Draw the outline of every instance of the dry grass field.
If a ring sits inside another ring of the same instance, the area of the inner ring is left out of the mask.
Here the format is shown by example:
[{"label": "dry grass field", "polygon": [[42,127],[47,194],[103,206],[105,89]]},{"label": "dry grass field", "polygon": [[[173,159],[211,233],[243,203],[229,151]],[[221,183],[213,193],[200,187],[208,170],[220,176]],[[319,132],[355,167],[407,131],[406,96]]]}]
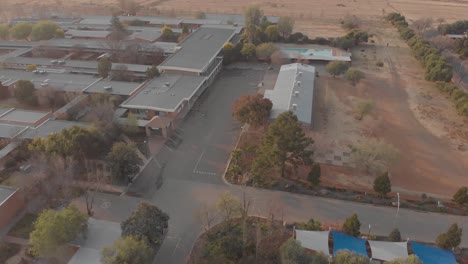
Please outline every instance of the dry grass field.
[{"label": "dry grass field", "polygon": [[[311,37],[318,36],[331,37],[344,34],[338,21],[346,15],[350,14],[358,16],[366,26],[370,26],[384,14],[397,11],[402,13],[411,21],[422,17],[443,18],[448,22],[465,18],[468,11],[468,1],[464,0],[325,0],[258,0],[254,1],[246,0],[233,1],[229,0],[135,0],[146,8],[141,9],[141,14],[150,15],[159,12],[163,15],[169,16],[177,14],[179,16],[190,16],[198,11],[217,13],[242,13],[246,6],[253,4],[259,5],[266,14],[280,16],[285,15],[294,17],[296,21],[296,30],[307,34]],[[117,0],[103,0],[99,1],[85,0],[1,0],[4,6],[3,13],[8,9],[19,14],[26,14],[32,11],[39,12],[39,6],[48,6],[48,10],[59,12],[88,13],[110,13],[112,7],[116,6]]]}]

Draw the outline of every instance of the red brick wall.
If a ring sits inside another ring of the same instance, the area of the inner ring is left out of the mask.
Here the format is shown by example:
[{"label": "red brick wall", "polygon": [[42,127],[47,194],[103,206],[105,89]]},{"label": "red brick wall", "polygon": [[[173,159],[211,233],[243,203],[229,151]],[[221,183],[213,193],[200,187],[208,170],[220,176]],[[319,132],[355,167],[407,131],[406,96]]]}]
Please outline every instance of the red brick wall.
[{"label": "red brick wall", "polygon": [[0,228],[1,228],[9,224],[11,221],[25,206],[24,200],[21,193],[17,190],[13,195],[8,198],[0,207]]}]

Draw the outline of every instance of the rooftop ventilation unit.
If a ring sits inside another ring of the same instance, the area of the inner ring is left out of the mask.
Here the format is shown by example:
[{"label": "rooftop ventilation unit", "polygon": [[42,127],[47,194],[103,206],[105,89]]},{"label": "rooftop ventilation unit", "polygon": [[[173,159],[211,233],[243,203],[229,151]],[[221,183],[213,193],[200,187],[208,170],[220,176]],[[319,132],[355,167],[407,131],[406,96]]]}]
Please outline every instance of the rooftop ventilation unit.
[{"label": "rooftop ventilation unit", "polygon": [[166,87],[170,87],[170,82],[166,82],[165,85]]},{"label": "rooftop ventilation unit", "polygon": [[294,93],[295,97],[298,97],[299,95],[299,91],[295,91]]},{"label": "rooftop ventilation unit", "polygon": [[302,76],[302,72],[298,72],[298,76]]},{"label": "rooftop ventilation unit", "polygon": [[298,81],[296,82],[297,86],[301,86],[301,81]]},{"label": "rooftop ventilation unit", "polygon": [[104,90],[108,91],[112,90],[112,86],[104,86]]},{"label": "rooftop ventilation unit", "polygon": [[292,110],[297,110],[297,104],[293,104],[292,106]]}]

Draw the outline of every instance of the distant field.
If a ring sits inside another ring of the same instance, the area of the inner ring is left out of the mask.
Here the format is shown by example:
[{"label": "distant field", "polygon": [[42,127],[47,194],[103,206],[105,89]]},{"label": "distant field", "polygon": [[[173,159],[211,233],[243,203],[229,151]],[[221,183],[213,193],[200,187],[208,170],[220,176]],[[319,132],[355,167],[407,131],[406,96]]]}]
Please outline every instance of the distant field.
[{"label": "distant field", "polygon": [[[343,33],[339,24],[340,19],[347,14],[352,14],[361,18],[367,24],[379,19],[383,14],[396,11],[401,12],[411,21],[422,17],[443,18],[448,22],[467,18],[468,10],[468,1],[464,0],[443,1],[439,0],[286,0],[239,0],[235,1],[227,0],[135,0],[146,7],[143,11],[147,14],[154,14],[153,9],[157,8],[164,15],[177,15],[188,16],[198,11],[222,13],[242,13],[245,6],[252,4],[259,4],[266,14],[279,16],[284,15],[291,16],[296,19],[296,29],[312,36],[337,36]],[[5,0],[11,5],[14,1],[23,11],[28,7],[33,7],[39,4],[51,6],[56,12],[90,12],[95,13],[110,12],[110,7],[116,5],[117,0],[102,0],[98,2],[87,0],[23,0],[19,1]],[[90,8],[90,6],[100,6],[104,8]]]}]

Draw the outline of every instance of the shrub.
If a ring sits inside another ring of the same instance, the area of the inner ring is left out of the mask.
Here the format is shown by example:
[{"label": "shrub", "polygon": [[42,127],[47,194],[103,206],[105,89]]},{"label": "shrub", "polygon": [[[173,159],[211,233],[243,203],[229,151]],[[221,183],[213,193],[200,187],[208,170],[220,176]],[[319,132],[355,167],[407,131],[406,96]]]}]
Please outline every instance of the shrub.
[{"label": "shrub", "polygon": [[376,64],[377,67],[383,67],[384,65],[385,64],[381,61],[377,61]]}]

